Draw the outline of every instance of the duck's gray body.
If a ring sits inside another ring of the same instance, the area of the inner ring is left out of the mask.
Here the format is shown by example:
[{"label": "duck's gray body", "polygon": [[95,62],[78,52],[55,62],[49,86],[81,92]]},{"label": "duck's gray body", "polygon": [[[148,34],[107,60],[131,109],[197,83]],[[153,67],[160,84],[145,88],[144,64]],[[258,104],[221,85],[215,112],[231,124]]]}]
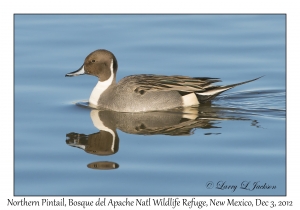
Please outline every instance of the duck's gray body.
[{"label": "duck's gray body", "polygon": [[179,92],[174,90],[170,91],[138,91],[136,90],[138,82],[145,76],[143,75],[132,75],[124,78],[117,83],[110,85],[102,94],[98,101],[98,106],[105,109],[113,110],[123,112],[140,112],[152,110],[156,110],[171,109],[175,107],[183,106],[182,101],[182,97]]},{"label": "duck's gray body", "polygon": [[78,70],[65,75],[68,76],[75,76],[83,74],[88,74],[96,76],[100,79],[92,92],[89,100],[90,106],[102,109],[106,109],[121,112],[142,112],[158,110],[165,110],[183,106],[190,106],[209,101],[216,97],[217,95],[238,85],[244,84],[258,79],[259,78],[231,85],[223,86],[216,86],[211,84],[222,81],[216,78],[179,76],[149,75],[145,74],[128,76],[116,83],[116,74],[118,66],[117,60],[113,54],[106,50],[96,50],[87,56],[82,67]]}]

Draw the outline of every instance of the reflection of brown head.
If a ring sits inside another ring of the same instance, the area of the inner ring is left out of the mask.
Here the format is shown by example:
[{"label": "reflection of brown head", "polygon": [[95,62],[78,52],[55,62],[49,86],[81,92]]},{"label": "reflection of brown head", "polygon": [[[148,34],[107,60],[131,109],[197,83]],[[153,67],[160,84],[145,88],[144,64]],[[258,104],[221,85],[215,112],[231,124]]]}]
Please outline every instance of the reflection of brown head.
[{"label": "reflection of brown head", "polygon": [[111,155],[116,153],[117,151],[118,153],[119,145],[119,139],[116,133],[115,140],[114,137],[111,133],[103,130],[99,132],[94,134],[88,135],[88,143],[85,148],[85,151],[88,153],[98,155]]},{"label": "reflection of brown head", "polygon": [[100,161],[98,162],[94,162],[87,165],[88,168],[102,170],[106,170],[115,169],[119,168],[119,165],[117,163],[105,161]]},{"label": "reflection of brown head", "polygon": [[77,147],[83,149],[88,153],[98,155],[111,155],[117,153],[119,149],[119,139],[117,133],[112,134],[106,131],[103,130],[93,134],[88,135],[73,133],[71,133],[67,134],[67,138],[66,143],[71,146]]}]

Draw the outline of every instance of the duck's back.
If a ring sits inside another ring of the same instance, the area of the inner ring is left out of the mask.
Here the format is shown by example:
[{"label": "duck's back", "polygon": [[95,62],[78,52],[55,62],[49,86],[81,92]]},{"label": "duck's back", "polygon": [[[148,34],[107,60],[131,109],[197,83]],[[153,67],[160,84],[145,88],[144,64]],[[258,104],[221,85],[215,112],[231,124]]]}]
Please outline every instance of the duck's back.
[{"label": "duck's back", "polygon": [[116,111],[125,112],[138,112],[155,110],[170,109],[177,107],[182,106],[182,98],[178,91],[173,90],[167,91],[153,91],[145,90],[141,88],[140,81],[144,79],[148,75],[135,75],[131,76],[128,76],[119,81],[119,83],[111,85],[107,90],[103,92],[99,101],[100,107]]}]

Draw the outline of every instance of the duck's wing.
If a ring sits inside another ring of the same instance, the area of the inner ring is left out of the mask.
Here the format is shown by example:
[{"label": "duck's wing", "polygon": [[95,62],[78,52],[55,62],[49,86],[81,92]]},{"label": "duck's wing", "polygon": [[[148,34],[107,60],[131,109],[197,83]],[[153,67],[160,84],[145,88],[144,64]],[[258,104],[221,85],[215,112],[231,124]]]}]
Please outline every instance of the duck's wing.
[{"label": "duck's wing", "polygon": [[201,77],[196,77],[178,76],[176,75],[172,76],[156,75],[147,74],[143,75],[136,75],[138,76],[135,81],[135,82],[137,86],[136,91],[141,91],[139,90],[148,91],[166,91],[175,90],[185,92],[198,92],[198,91],[202,92],[206,91],[207,88],[212,86],[211,85],[212,83],[221,82],[221,80],[217,78]]},{"label": "duck's wing", "polygon": [[134,81],[135,85],[135,92],[143,93],[147,91],[166,91],[175,90],[179,92],[184,95],[191,93],[195,93],[200,101],[207,101],[211,100],[215,97],[221,93],[239,85],[240,85],[254,81],[262,77],[260,77],[250,80],[234,84],[224,86],[216,85],[212,85],[217,82],[221,82],[220,78],[198,77],[176,76],[152,75],[146,74],[148,75],[138,75]]}]

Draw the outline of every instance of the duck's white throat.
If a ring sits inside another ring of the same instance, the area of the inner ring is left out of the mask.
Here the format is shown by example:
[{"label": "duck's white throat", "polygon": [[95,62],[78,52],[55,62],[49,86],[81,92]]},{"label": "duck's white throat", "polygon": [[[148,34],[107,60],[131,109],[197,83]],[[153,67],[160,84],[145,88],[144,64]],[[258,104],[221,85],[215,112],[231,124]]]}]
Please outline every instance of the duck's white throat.
[{"label": "duck's white throat", "polygon": [[113,61],[112,59],[110,67],[111,75],[109,79],[103,82],[99,81],[98,82],[94,88],[91,94],[89,99],[89,103],[90,103],[97,106],[102,93],[112,84],[114,78],[113,67]]}]

